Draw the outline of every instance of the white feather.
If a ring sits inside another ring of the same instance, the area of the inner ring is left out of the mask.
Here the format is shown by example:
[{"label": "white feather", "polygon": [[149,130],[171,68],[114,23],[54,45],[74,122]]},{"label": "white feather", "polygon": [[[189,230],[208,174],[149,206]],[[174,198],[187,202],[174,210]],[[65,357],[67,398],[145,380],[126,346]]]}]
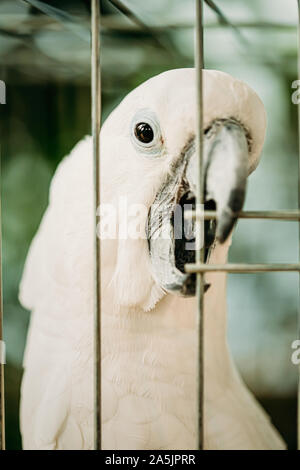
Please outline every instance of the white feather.
[{"label": "white feather", "polygon": [[[32,313],[24,363],[25,370],[22,388],[21,423],[24,449],[92,449],[93,442],[93,195],[92,143],[89,136],[78,144],[70,155],[59,165],[51,186],[49,205],[29,252],[20,289],[20,300]],[[195,301],[164,294],[152,278],[146,239],[131,241],[105,240],[102,244],[102,318],[103,444],[105,449],[195,449],[196,397],[196,358]],[[144,204],[149,207],[172,162],[180,152],[189,135],[195,131],[195,77],[193,69],[182,69],[163,74],[147,82],[128,95],[107,120],[101,132],[101,150],[102,202],[117,204],[118,197],[126,195],[131,202]],[[231,360],[226,341],[226,275],[210,274],[207,279],[212,285],[205,297],[205,446],[211,449],[255,449],[284,448],[283,442],[265,414],[241,381]],[[235,117],[252,133],[253,147],[249,159],[250,169],[256,166],[264,138],[265,118],[262,104],[253,91],[244,84],[223,73],[205,70],[205,125],[216,118]],[[165,157],[155,160],[141,157],[133,148],[130,139],[130,123],[135,112],[147,107],[158,115],[164,134]],[[215,248],[210,262],[225,262],[229,243]]]}]

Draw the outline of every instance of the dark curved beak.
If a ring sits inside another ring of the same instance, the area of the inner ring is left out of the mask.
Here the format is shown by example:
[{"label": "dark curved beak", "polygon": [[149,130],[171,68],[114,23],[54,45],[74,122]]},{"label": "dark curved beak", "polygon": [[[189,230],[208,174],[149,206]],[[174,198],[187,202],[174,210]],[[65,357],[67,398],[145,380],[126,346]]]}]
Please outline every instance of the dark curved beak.
[{"label": "dark curved beak", "polygon": [[[226,240],[232,229],[239,213],[243,206],[245,198],[248,172],[248,143],[246,133],[243,127],[234,120],[227,120],[223,121],[216,121],[206,133],[204,140],[204,160],[205,182],[205,201],[211,200],[215,202],[217,213],[217,222],[216,237],[222,243]],[[195,157],[189,161],[187,169],[187,175],[189,183],[193,191],[196,192],[197,162]]]},{"label": "dark curved beak", "polygon": [[[195,199],[197,180],[197,164],[194,139],[191,139],[183,150],[181,155],[174,164],[171,172],[158,192],[153,205],[149,211],[147,233],[150,254],[154,277],[161,287],[167,291],[186,296],[195,295],[195,275],[187,275],[184,271],[184,265],[195,261],[195,232],[193,223],[184,221],[184,212],[195,207]],[[248,143],[246,133],[242,126],[234,120],[221,120],[215,122],[205,134],[204,147],[205,199],[210,208],[215,206],[217,213],[217,221],[206,221],[205,226],[206,254],[216,238],[222,243],[227,239],[235,223],[244,203],[248,170]]]}]

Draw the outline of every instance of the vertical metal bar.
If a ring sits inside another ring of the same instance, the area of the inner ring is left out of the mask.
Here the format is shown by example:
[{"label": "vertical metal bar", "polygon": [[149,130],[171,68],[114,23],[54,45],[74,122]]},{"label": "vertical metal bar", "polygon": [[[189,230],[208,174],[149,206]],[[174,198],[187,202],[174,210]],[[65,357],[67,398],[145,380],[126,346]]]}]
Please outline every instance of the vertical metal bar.
[{"label": "vertical metal bar", "polygon": [[[2,277],[2,223],[1,208],[2,196],[0,192],[0,450],[5,450],[5,414],[4,375],[4,363],[3,339],[3,300]],[[1,168],[0,170],[0,185],[1,183]],[[0,160],[0,166],[1,164],[1,158]]]},{"label": "vertical metal bar", "polygon": [[[196,145],[198,160],[198,170],[196,203],[196,208],[202,208],[204,201],[203,147],[203,75],[202,71],[204,66],[203,51],[203,0],[196,0],[196,32],[195,55],[196,77],[197,99],[197,116]],[[204,273],[197,273],[196,284],[197,306],[197,394],[198,402],[197,425],[197,449],[202,450],[204,446]],[[196,222],[196,263],[204,263],[204,217],[200,217]]]},{"label": "vertical metal bar", "polygon": [[[297,405],[297,447],[300,451],[300,365],[298,371],[298,382]],[[298,210],[300,207],[300,104],[298,104]],[[298,80],[300,80],[300,0],[297,0],[298,10],[298,49],[297,53],[298,61]],[[300,304],[298,307],[298,336],[300,340]],[[300,222],[299,224],[299,260],[300,258]],[[300,275],[299,277],[299,296],[300,294]]]},{"label": "vertical metal bar", "polygon": [[92,95],[91,93],[93,147],[94,171],[94,205],[95,228],[94,232],[95,244],[95,282],[94,287],[95,291],[94,330],[94,391],[94,446],[96,450],[101,450],[101,438],[102,434],[101,429],[101,274],[100,251],[100,239],[97,235],[97,222],[96,217],[97,209],[100,205],[100,136],[101,114],[101,83],[100,60],[100,0],[91,0],[91,29],[92,43],[91,66],[91,83]]}]

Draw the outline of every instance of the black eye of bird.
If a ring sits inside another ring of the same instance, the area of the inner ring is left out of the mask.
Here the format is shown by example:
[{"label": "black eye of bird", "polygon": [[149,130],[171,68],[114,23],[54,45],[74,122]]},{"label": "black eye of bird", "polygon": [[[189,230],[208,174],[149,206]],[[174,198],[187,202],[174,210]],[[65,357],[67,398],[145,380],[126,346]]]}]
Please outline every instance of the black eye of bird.
[{"label": "black eye of bird", "polygon": [[148,124],[143,122],[136,124],[135,131],[135,135],[137,139],[141,142],[146,144],[151,142],[152,141],[154,137],[154,133],[152,127]]}]

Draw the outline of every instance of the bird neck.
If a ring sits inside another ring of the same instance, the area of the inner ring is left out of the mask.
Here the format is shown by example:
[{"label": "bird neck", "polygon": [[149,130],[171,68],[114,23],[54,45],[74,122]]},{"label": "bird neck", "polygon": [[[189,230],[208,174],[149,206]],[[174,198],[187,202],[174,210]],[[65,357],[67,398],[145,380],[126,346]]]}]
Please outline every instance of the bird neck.
[{"label": "bird neck", "polygon": [[[172,358],[175,350],[184,353],[182,359],[189,357],[186,373],[194,376],[194,365],[197,361],[196,348],[196,337],[197,301],[195,297],[185,298],[167,294],[158,302],[153,310],[146,312],[138,308],[128,308],[122,307],[113,313],[111,302],[107,302],[102,310],[103,320],[104,342],[103,346],[106,353],[116,355],[132,349],[136,351],[136,345],[142,345],[140,353],[144,354],[149,349],[154,352],[159,362],[176,371],[180,360],[176,354]],[[206,273],[206,282],[211,284],[204,297],[204,334],[205,366],[207,396],[213,399],[222,394],[222,386],[233,373],[233,367],[227,343],[226,296],[226,273]],[[216,244],[213,249],[209,260],[209,264],[226,263],[230,241],[222,245]],[[106,289],[113,289],[112,283]],[[111,340],[119,337],[119,341]],[[136,361],[140,362],[137,356]]]},{"label": "bird neck", "polygon": [[[139,317],[144,322],[156,325],[157,328],[167,329],[172,328],[180,330],[181,328],[194,330],[196,327],[196,310],[197,302],[195,297],[185,298],[167,294],[158,302],[152,311],[148,312],[144,312],[138,308],[126,307],[113,309],[114,302],[109,302],[109,307],[107,313],[109,317],[114,316],[116,323],[121,317],[128,324],[135,323]],[[208,348],[214,347],[213,345],[218,341],[218,349],[222,350],[227,345],[226,334],[227,327],[226,284],[227,277],[225,273],[209,272],[205,274],[205,283],[211,284],[205,295],[204,299],[205,329],[205,341]],[[103,297],[108,296],[114,299],[114,286],[111,281],[114,270],[114,262],[105,259],[105,268],[102,278]],[[231,243],[230,237],[223,245],[216,243],[210,254],[209,260],[209,264],[222,264],[227,262],[228,251]],[[105,251],[102,256],[105,258]]]},{"label": "bird neck", "polygon": [[[205,283],[210,285],[204,297],[205,327],[206,335],[215,334],[217,330],[223,338],[223,342],[226,337],[226,328],[227,324],[226,317],[227,308],[226,307],[226,285],[227,277],[226,273],[209,272],[205,274]],[[195,312],[197,303],[195,297],[191,298],[184,298],[168,294],[157,305],[155,311],[164,316],[164,321],[173,327],[180,326],[190,328],[195,328],[196,322]],[[212,250],[209,259],[209,264],[223,264],[227,262],[228,252],[231,242],[230,240],[222,244],[217,243]]]},{"label": "bird neck", "polygon": [[[205,276],[205,282],[210,285],[205,295],[204,303],[205,313],[205,325],[206,335],[209,337],[215,338],[219,335],[218,340],[226,343],[227,317],[227,300],[226,296],[227,274],[223,272],[207,272]],[[217,243],[214,247],[211,253],[208,264],[212,265],[215,264],[226,264],[228,257],[228,251],[231,244],[231,236],[229,240],[222,244]]]}]

